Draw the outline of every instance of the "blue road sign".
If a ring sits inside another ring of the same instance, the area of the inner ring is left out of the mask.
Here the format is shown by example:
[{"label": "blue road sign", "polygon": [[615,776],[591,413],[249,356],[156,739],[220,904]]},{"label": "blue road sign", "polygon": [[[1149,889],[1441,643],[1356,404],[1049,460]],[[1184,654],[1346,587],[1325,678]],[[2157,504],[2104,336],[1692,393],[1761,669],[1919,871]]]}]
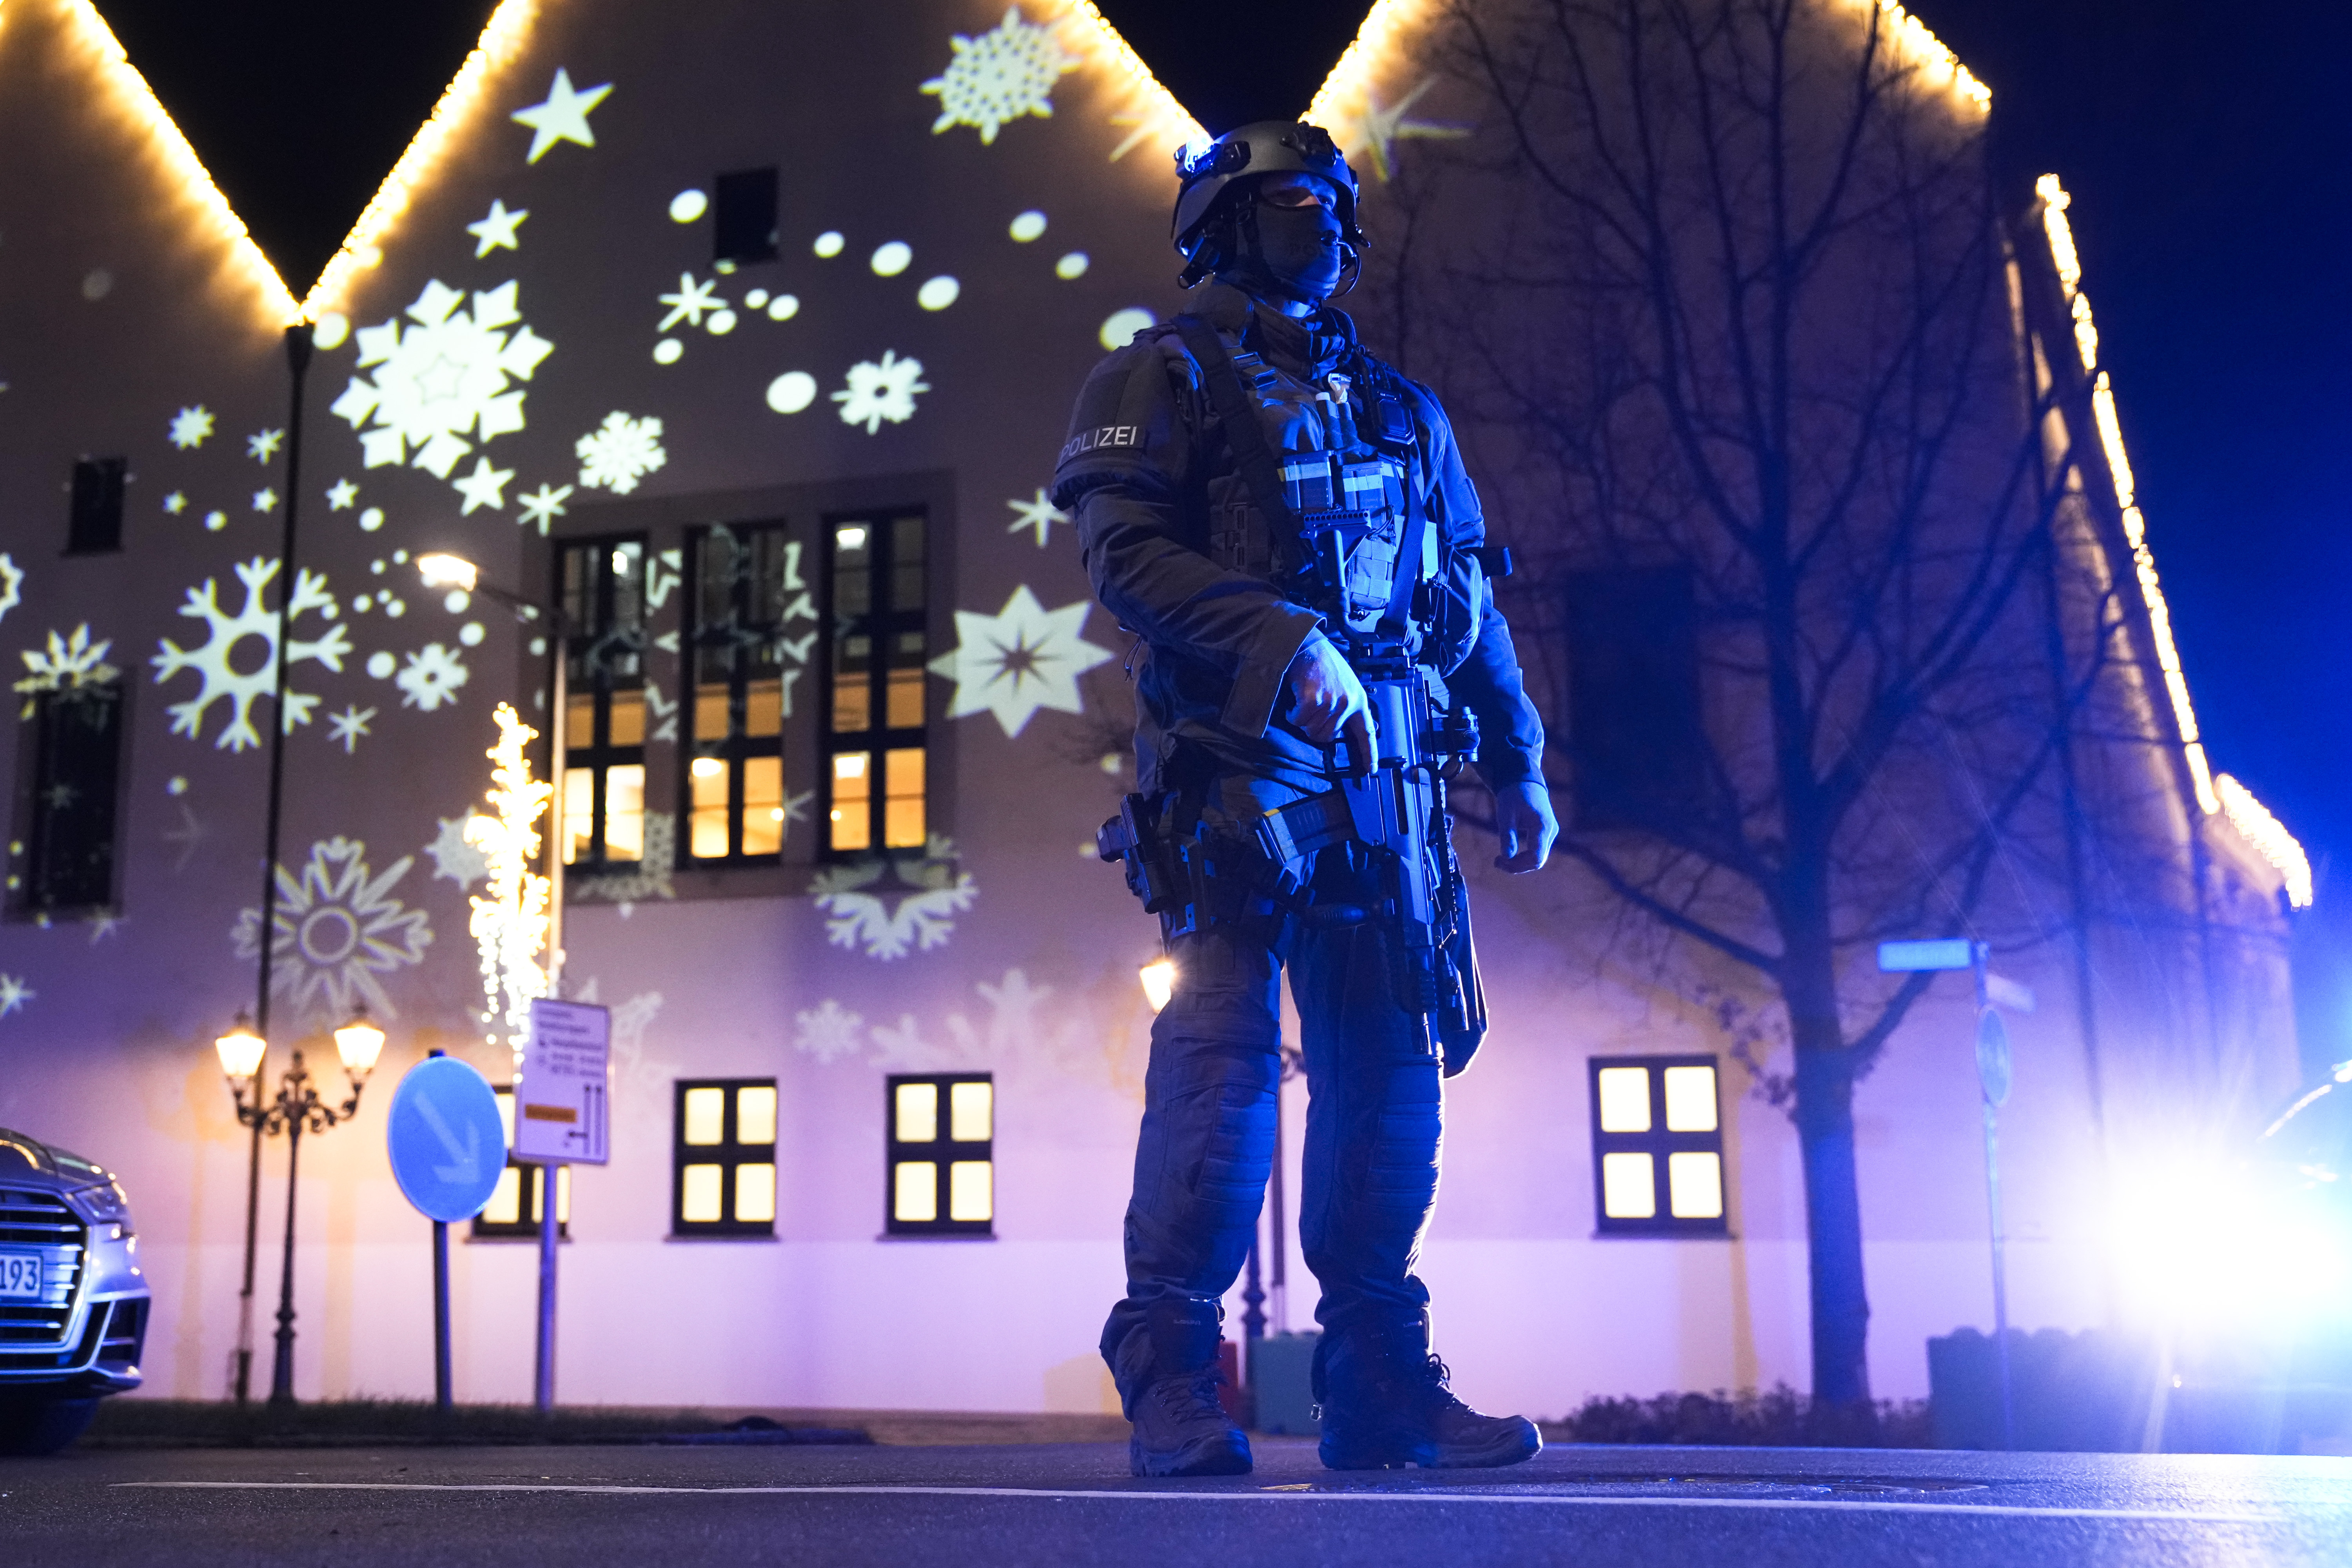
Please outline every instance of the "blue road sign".
[{"label": "blue road sign", "polygon": [[1878,968],[1886,973],[1958,970],[1971,967],[1975,959],[1974,945],[1968,938],[1882,942],[1877,948]]},{"label": "blue road sign", "polygon": [[395,1089],[388,1120],[389,1159],[399,1186],[413,1205],[430,1219],[452,1223],[467,1219],[478,1213],[495,1191],[506,1162],[505,1137],[494,1090],[476,1068],[452,1057],[433,1057],[409,1069]]}]

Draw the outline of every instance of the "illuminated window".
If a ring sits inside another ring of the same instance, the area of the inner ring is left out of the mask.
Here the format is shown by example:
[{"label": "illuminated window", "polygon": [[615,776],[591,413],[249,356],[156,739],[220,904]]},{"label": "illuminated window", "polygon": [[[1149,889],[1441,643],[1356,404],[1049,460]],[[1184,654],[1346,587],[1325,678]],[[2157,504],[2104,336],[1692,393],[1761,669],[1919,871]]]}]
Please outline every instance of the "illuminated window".
[{"label": "illuminated window", "polygon": [[115,873],[124,693],[121,679],[105,679],[34,691],[24,705],[22,732],[31,757],[31,790],[20,797],[19,857],[10,868],[10,903],[16,911],[28,916],[79,914],[110,910],[115,902]]},{"label": "illuminated window", "polygon": [[919,514],[833,520],[826,524],[828,572],[828,672],[824,735],[826,849],[836,856],[925,846],[928,835],[928,758],[924,723],[926,698],[926,520]]},{"label": "illuminated window", "polygon": [[1700,686],[1696,610],[1690,573],[1683,569],[1586,571],[1570,574],[1566,584],[1566,631],[1570,667],[1568,726],[1576,826],[1589,830],[1643,827],[1664,811],[1688,810],[1700,802],[1706,782],[1706,742],[1700,721]]},{"label": "illuminated window", "polygon": [[1720,1236],[1727,1233],[1717,1066],[1713,1057],[1641,1057],[1590,1059],[1598,1230],[1602,1234],[1652,1236]]},{"label": "illuminated window", "polygon": [[692,701],[688,712],[683,794],[688,803],[685,863],[716,864],[771,861],[780,853],[787,830],[782,743],[783,721],[793,713],[794,689],[816,637],[816,610],[801,572],[802,543],[788,539],[782,524],[712,526],[689,534]]},{"label": "illuminated window", "polygon": [[774,166],[719,174],[716,180],[713,221],[714,262],[736,264],[771,260],[778,255],[778,170]]},{"label": "illuminated window", "polygon": [[[518,1163],[509,1154],[499,1183],[489,1201],[471,1223],[470,1237],[476,1240],[534,1239],[539,1236],[545,1167]],[[570,1167],[557,1166],[557,1215],[559,1238],[568,1240]],[[513,1142],[513,1091],[510,1085],[494,1089],[508,1148]]]},{"label": "illuminated window", "polygon": [[775,1079],[678,1080],[676,1085],[672,1235],[679,1237],[773,1236],[776,1213],[778,1100]]},{"label": "illuminated window", "polygon": [[892,1076],[886,1079],[886,1234],[913,1236],[992,1236],[994,1214],[993,1169],[994,1091],[992,1075]]},{"label": "illuminated window", "polygon": [[75,463],[70,482],[68,555],[112,552],[121,551],[125,485],[128,478],[127,459],[120,458],[83,458]]},{"label": "illuminated window", "polygon": [[634,868],[644,855],[646,712],[645,684],[645,539],[640,535],[567,542],[560,551],[558,591],[568,626],[563,847],[565,863],[591,871],[607,867]]}]

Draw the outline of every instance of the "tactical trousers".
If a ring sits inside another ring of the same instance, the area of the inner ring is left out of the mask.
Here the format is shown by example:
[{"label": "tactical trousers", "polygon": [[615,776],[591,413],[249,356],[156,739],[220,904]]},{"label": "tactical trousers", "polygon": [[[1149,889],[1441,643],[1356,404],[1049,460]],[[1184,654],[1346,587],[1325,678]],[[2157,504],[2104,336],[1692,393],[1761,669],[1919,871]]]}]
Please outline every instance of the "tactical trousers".
[{"label": "tactical trousers", "polygon": [[1309,1099],[1299,1220],[1303,1257],[1322,1289],[1316,1317],[1329,1331],[1423,1320],[1429,1294],[1413,1271],[1437,1184],[1442,1098],[1440,1068],[1423,1019],[1398,1007],[1389,986],[1379,931],[1368,925],[1320,929],[1292,921],[1274,951],[1232,926],[1214,926],[1171,943],[1178,985],[1154,1024],[1133,1193],[1124,1223],[1128,1295],[1112,1309],[1100,1345],[1124,1395],[1151,1370],[1143,1325],[1154,1304],[1219,1299],[1234,1282],[1255,1237],[1273,1154],[1279,1042],[1278,986],[1286,963],[1301,1017]]}]

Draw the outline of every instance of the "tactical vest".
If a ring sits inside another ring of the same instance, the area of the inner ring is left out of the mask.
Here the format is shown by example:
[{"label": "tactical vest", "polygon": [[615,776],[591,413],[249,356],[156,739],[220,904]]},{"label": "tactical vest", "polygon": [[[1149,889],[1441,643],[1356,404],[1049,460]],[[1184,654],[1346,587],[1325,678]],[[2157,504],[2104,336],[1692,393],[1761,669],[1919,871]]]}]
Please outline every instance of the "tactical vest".
[{"label": "tactical vest", "polygon": [[[1386,366],[1360,352],[1347,363],[1359,375],[1334,372],[1320,387],[1280,371],[1255,353],[1224,348],[1278,488],[1286,517],[1269,518],[1250,480],[1247,435],[1227,430],[1227,443],[1243,472],[1212,500],[1206,552],[1219,564],[1276,584],[1288,597],[1344,620],[1350,630],[1369,637],[1395,607],[1410,611],[1411,589],[1437,572],[1437,542],[1431,529],[1413,526],[1412,416]],[[1201,365],[1222,418],[1231,418],[1216,389],[1216,366]],[[1199,361],[1207,342],[1186,331]]]}]

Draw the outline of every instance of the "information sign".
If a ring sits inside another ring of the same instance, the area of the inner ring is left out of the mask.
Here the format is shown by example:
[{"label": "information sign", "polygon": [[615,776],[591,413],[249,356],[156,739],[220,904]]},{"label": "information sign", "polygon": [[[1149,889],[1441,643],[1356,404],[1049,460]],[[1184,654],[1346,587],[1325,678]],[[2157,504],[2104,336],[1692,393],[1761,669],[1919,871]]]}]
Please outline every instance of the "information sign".
[{"label": "information sign", "polygon": [[505,1139],[494,1089],[479,1071],[456,1058],[435,1056],[419,1062],[405,1073],[394,1091],[387,1123],[388,1151],[393,1172],[404,1194],[425,1217],[446,1224],[472,1218],[491,1197],[506,1164]]},{"label": "information sign", "polygon": [[521,1071],[516,1087],[513,1154],[518,1160],[538,1163],[606,1164],[609,1155],[609,1010],[601,1005],[542,999],[531,1001],[529,1036]]}]

